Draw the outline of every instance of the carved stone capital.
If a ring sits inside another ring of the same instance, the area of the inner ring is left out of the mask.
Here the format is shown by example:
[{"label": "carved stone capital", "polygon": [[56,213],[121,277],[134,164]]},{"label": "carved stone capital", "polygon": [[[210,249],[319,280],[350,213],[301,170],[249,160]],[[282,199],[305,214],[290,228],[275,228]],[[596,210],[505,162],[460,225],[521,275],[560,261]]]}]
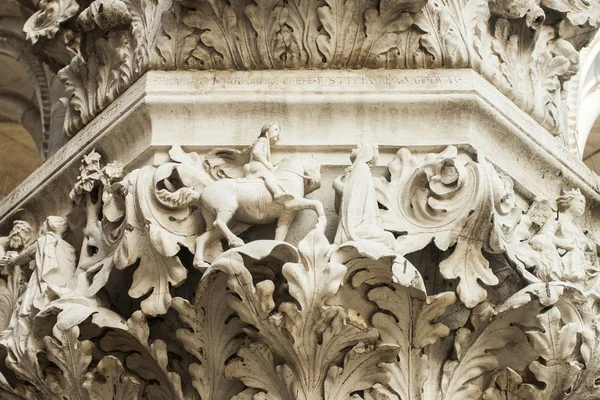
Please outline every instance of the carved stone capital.
[{"label": "carved stone capital", "polygon": [[426,0],[420,1],[352,0],[106,0],[82,1],[46,0],[26,26],[28,35],[65,82],[68,107],[64,130],[73,137],[0,205],[0,394],[8,399],[347,400],[582,399],[599,398],[600,310],[600,192],[598,179],[564,146],[563,125],[562,85],[578,68],[578,52],[599,24],[599,1]]},{"label": "carved stone capital", "polygon": [[[67,115],[64,131],[71,137],[87,124],[148,70],[180,70],[349,69],[368,69],[472,68],[493,84],[506,96],[553,134],[564,133],[566,120],[561,94],[562,86],[579,68],[578,52],[591,38],[600,24],[598,0],[543,0],[467,0],[375,1],[371,0],[249,1],[95,0],[84,9],[74,0],[48,0],[40,3],[41,9],[31,17],[25,27],[28,38],[43,52],[63,66],[59,74],[67,88]],[[75,53],[68,62],[64,56],[69,50]]]}]

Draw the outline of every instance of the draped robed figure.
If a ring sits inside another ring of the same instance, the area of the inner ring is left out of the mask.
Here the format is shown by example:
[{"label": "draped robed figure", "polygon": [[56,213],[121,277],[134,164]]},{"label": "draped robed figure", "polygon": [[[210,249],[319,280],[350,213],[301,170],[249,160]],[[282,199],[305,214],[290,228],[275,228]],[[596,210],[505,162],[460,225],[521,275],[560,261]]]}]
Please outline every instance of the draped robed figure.
[{"label": "draped robed figure", "polygon": [[376,163],[379,154],[377,145],[369,143],[362,143],[353,149],[351,156],[352,165],[346,169],[342,175],[335,179],[333,186],[336,193],[336,212],[341,216],[335,239],[335,244],[341,244],[349,241],[370,240],[381,243],[394,250],[397,245],[393,234],[384,230],[379,211],[371,170]]}]

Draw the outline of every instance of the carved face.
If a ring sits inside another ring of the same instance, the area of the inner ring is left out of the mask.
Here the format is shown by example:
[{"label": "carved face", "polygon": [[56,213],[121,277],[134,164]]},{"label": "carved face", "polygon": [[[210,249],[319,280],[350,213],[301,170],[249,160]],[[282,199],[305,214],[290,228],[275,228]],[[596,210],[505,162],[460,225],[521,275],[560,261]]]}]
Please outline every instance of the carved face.
[{"label": "carved face", "polygon": [[23,222],[17,222],[13,227],[8,237],[9,241],[9,247],[15,250],[20,249],[26,245],[31,239],[31,229],[27,223]]},{"label": "carved face", "polygon": [[268,129],[267,134],[267,136],[272,144],[274,144],[278,142],[280,137],[280,128],[278,124],[274,124]]},{"label": "carved face", "polygon": [[585,208],[586,202],[584,197],[582,196],[576,196],[570,201],[569,208],[566,210],[571,214],[577,217],[581,216],[585,212]]}]

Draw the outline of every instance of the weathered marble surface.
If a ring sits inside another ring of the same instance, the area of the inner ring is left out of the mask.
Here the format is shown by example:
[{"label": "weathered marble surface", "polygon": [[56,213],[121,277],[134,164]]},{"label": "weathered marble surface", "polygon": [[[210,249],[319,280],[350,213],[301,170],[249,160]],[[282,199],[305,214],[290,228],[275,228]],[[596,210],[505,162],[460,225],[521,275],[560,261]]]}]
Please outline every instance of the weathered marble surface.
[{"label": "weathered marble surface", "polygon": [[600,328],[598,324],[600,197],[598,178],[568,151],[562,85],[578,70],[578,52],[600,25],[599,1],[536,0],[298,1],[44,0],[24,28],[28,38],[66,85],[65,131],[72,139],[0,205],[0,392],[4,399],[359,400],[462,399],[590,399],[599,398]]},{"label": "weathered marble surface", "polygon": [[280,155],[301,152],[313,154],[325,169],[345,165],[347,152],[359,141],[377,139],[382,156],[379,165],[386,165],[399,147],[460,145],[480,153],[512,177],[528,199],[533,200],[537,196],[556,198],[564,188],[579,187],[588,199],[589,219],[595,219],[600,197],[597,193],[597,178],[565,148],[562,138],[552,136],[487,82],[471,70],[370,71],[353,71],[149,72],[69,142],[35,174],[0,204],[1,223],[10,224],[10,216],[20,208],[29,209],[43,219],[45,215],[68,213],[69,204],[64,202],[78,173],[78,159],[95,147],[105,156],[133,167],[165,161],[166,148],[177,145],[204,153],[215,147],[234,146],[240,148],[254,140],[257,127],[265,121],[276,120],[288,127],[278,146]]},{"label": "weathered marble surface", "polygon": [[600,23],[598,0],[404,0],[388,1],[367,0],[255,1],[239,0],[96,0],[90,3],[73,0],[52,0],[38,3],[40,10],[29,19],[24,28],[29,40],[51,60],[66,86],[67,116],[65,120],[65,133],[74,135],[148,70],[166,69],[239,70],[290,69],[361,69],[473,68],[545,127],[554,133],[564,132],[565,126],[560,88],[579,68],[578,51],[592,38]]},{"label": "weathered marble surface", "polygon": [[[330,176],[331,185],[324,186],[319,165],[311,155],[291,154],[277,162],[277,138],[288,130],[270,122],[247,151],[221,148],[202,155],[173,146],[157,165],[125,170],[120,162],[106,162],[96,150],[83,156],[70,194],[72,210],[63,217],[50,216],[41,222],[37,240],[32,237],[34,222],[17,221],[9,237],[0,240],[4,253],[0,292],[5,303],[0,344],[6,351],[0,389],[8,398],[67,399],[133,398],[180,399],[429,399],[502,398],[508,396],[539,399],[592,398],[599,394],[595,380],[600,368],[597,305],[600,294],[597,278],[600,267],[597,238],[578,219],[585,213],[585,199],[579,190],[566,191],[557,200],[558,209],[541,197],[532,203],[516,191],[513,179],[483,158],[452,146],[443,146],[439,152],[398,148],[385,169],[376,168],[379,146],[364,141],[354,148],[344,170]],[[288,234],[286,213],[305,208],[318,211],[298,218],[294,235]],[[314,191],[332,203],[304,199],[302,194]],[[201,246],[203,256],[193,260]],[[226,240],[208,241],[215,235]]]}]

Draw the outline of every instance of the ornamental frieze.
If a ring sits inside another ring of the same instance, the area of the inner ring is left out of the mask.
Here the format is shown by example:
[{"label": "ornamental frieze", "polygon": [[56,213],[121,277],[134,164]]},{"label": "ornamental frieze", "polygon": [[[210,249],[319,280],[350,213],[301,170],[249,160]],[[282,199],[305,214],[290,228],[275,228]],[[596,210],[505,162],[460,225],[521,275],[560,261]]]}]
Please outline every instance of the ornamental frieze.
[{"label": "ornamental frieze", "polygon": [[38,3],[40,10],[30,18],[24,28],[28,38],[49,61],[66,87],[67,112],[64,129],[69,137],[78,132],[148,70],[174,70],[362,69],[472,68],[494,85],[506,96],[553,134],[566,133],[565,113],[561,96],[562,85],[579,69],[579,50],[591,40],[600,23],[600,3],[596,0],[535,0],[522,1],[500,0],[288,0],[207,0],[95,0],[91,2],[72,0],[51,0]]}]

